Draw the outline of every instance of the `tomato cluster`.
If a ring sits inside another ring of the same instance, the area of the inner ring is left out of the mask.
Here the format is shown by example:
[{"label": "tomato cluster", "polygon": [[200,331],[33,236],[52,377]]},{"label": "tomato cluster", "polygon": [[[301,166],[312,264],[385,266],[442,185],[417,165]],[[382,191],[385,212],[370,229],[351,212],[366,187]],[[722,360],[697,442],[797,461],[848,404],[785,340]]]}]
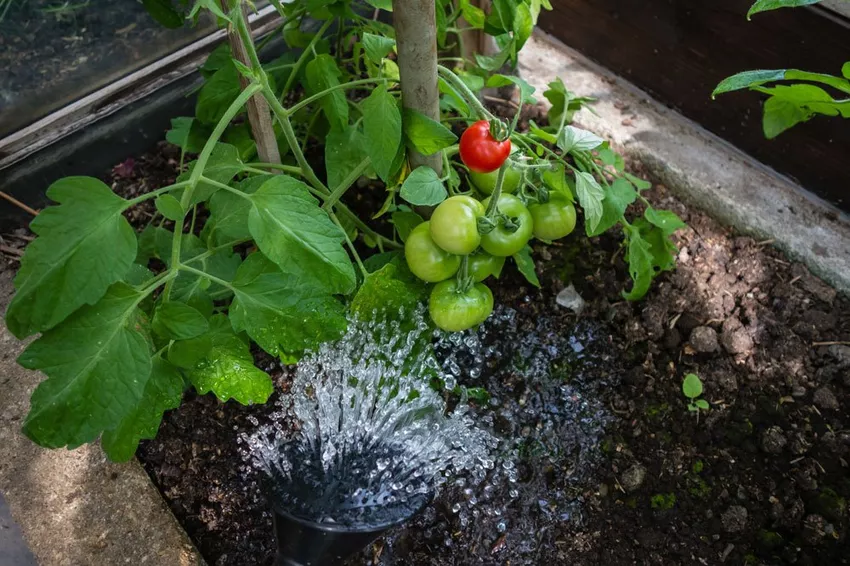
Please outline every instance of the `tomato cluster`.
[{"label": "tomato cluster", "polygon": [[[469,194],[452,196],[438,205],[429,220],[416,226],[407,237],[405,244],[405,257],[411,272],[424,281],[435,284],[429,297],[429,310],[434,324],[447,331],[461,331],[478,325],[489,316],[493,308],[493,295],[483,281],[491,275],[498,277],[506,258],[521,252],[533,237],[546,241],[558,240],[572,232],[576,224],[576,212],[570,195],[555,191],[529,189],[533,196],[529,197],[524,187],[535,183],[526,178],[520,165],[509,161],[505,168],[501,190],[495,206],[491,202],[498,180],[499,170],[510,154],[510,141],[498,142],[491,135],[486,122],[478,122],[465,131],[460,144],[460,158],[470,170],[469,178],[476,191]],[[463,144],[468,132],[474,128],[478,145]],[[482,150],[479,145],[492,146]]]}]

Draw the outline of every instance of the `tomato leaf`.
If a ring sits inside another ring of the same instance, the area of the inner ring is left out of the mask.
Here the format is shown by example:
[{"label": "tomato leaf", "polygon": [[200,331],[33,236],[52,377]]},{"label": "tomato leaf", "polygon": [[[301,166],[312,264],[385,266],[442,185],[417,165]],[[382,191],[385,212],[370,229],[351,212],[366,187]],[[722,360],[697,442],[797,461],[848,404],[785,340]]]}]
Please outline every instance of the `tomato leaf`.
[{"label": "tomato leaf", "polygon": [[[241,159],[237,148],[232,145],[224,143],[217,143],[214,147],[204,169],[203,176],[220,183],[227,184],[244,169],[244,164]],[[221,189],[206,182],[199,182],[196,187],[189,205],[194,205],[206,201],[215,193]],[[188,164],[187,171],[178,176],[177,181],[188,181],[198,161],[194,161]]]},{"label": "tomato leaf", "polygon": [[418,206],[435,206],[447,198],[447,192],[443,183],[434,170],[426,166],[420,166],[415,169],[405,180],[401,188],[400,193],[401,197],[411,204]]},{"label": "tomato leaf", "polygon": [[228,59],[228,63],[217,70],[212,75],[204,84],[198,94],[195,110],[196,118],[206,124],[214,125],[221,119],[229,107],[237,98],[241,92],[239,73],[232,60]]},{"label": "tomato leaf", "polygon": [[659,210],[649,207],[644,211],[644,216],[649,223],[659,228],[665,236],[669,236],[678,230],[687,226],[675,213],[665,210]]},{"label": "tomato leaf", "polygon": [[751,7],[747,14],[748,21],[754,14],[766,11],[774,10],[782,8],[790,8],[810,5],[818,3],[822,0],[757,0]]},{"label": "tomato leaf", "polygon": [[518,269],[528,282],[537,288],[541,287],[536,271],[534,262],[531,253],[531,248],[527,245],[519,252],[512,256],[516,264]]},{"label": "tomato leaf", "polygon": [[431,155],[455,143],[459,138],[444,125],[432,119],[417,111],[410,109],[405,109],[403,114],[405,139],[412,148],[423,155]]},{"label": "tomato leaf", "polygon": [[262,252],[289,273],[301,277],[303,284],[315,285],[321,291],[331,294],[347,294],[354,290],[356,282],[353,266],[342,244],[345,235],[331,220],[302,182],[284,175],[270,177],[250,198],[252,203],[248,223],[249,230]]},{"label": "tomato leaf", "polygon": [[351,311],[354,315],[362,319],[371,319],[374,313],[383,311],[396,317],[400,316],[399,311],[403,309],[410,313],[422,300],[426,294],[426,285],[414,277],[397,259],[369,274],[352,300]]},{"label": "tomato leaf", "polygon": [[653,256],[650,244],[643,239],[637,227],[626,228],[628,243],[626,258],[629,268],[629,272],[633,282],[631,291],[622,293],[625,299],[633,301],[641,299],[647,292],[655,275],[653,268]]},{"label": "tomato leaf", "polygon": [[202,313],[188,305],[180,302],[169,301],[159,305],[155,311],[151,327],[154,332],[165,339],[182,340],[193,338],[207,332],[209,328],[208,321]]},{"label": "tomato leaf", "polygon": [[215,315],[210,320],[210,330],[208,334],[211,344],[208,357],[201,361],[193,368],[186,372],[186,376],[200,394],[205,394],[211,391],[223,402],[232,398],[242,404],[265,403],[273,391],[273,384],[268,374],[255,367],[249,347],[245,339],[234,332],[227,317],[223,315]]},{"label": "tomato leaf", "polygon": [[355,128],[348,125],[343,131],[330,131],[325,139],[325,162],[328,185],[332,188],[336,187],[361,163],[365,156],[363,135]]},{"label": "tomato leaf", "polygon": [[23,367],[44,372],[48,378],[39,384],[31,397],[31,407],[23,427],[24,433],[37,444],[51,448],[66,446],[73,448],[96,439],[104,431],[113,429],[138,406],[151,372],[151,354],[143,316],[137,306],[144,296],[124,283],[115,283],[97,303],[83,307],[61,324],[47,331],[21,354],[18,361]]},{"label": "tomato leaf", "polygon": [[386,86],[382,84],[375,89],[361,104],[363,112],[364,143],[367,155],[371,158],[375,171],[382,180],[389,182],[394,171],[394,162],[402,144],[402,119],[397,102],[394,97],[387,92]]},{"label": "tomato leaf", "polygon": [[566,153],[573,151],[589,151],[595,149],[604,143],[604,140],[591,132],[572,126],[566,126],[559,134],[557,140],[557,146]]},{"label": "tomato leaf", "polygon": [[183,26],[184,19],[184,15],[176,10],[172,4],[171,0],[142,0],[142,4],[147,12],[152,16],[155,21],[167,28],[172,29],[176,29]]},{"label": "tomato leaf", "polygon": [[403,242],[406,241],[411,231],[418,225],[424,221],[420,215],[411,211],[396,211],[391,214],[391,221],[396,228],[400,237]]},{"label": "tomato leaf", "polygon": [[625,179],[621,178],[617,178],[605,190],[605,198],[602,202],[602,214],[599,222],[593,230],[586,229],[588,236],[597,236],[605,232],[618,223],[626,210],[636,199],[637,194],[631,183]]},{"label": "tomato leaf", "polygon": [[235,298],[230,308],[230,319],[235,331],[244,331],[268,353],[274,355],[297,353],[338,337],[346,327],[343,304],[330,294],[326,294],[309,284],[304,284],[298,276],[282,272],[280,267],[260,253],[253,253],[242,263],[232,283]]},{"label": "tomato leaf", "polygon": [[179,201],[173,196],[169,194],[163,194],[156,198],[155,203],[156,210],[167,219],[174,221],[181,221],[185,215],[185,213]]},{"label": "tomato leaf", "polygon": [[529,5],[524,2],[520,2],[515,8],[512,25],[512,29],[516,43],[516,50],[519,51],[530,37],[533,31],[535,23],[534,18],[530,9]]},{"label": "tomato leaf", "polygon": [[27,248],[15,281],[17,291],[6,313],[6,326],[19,339],[54,327],[82,305],[95,303],[101,299],[109,286],[123,278],[137,255],[137,240],[132,228],[122,214],[128,202],[113,193],[109,187],[99,180],[88,177],[67,177],[52,184],[46,194],[60,205],[44,209],[29,225],[37,237]]},{"label": "tomato leaf", "polygon": [[[217,191],[210,199],[208,205],[210,215],[201,232],[201,239],[211,247],[219,246],[226,243],[250,238],[250,233],[248,229],[248,215],[251,208],[251,202],[245,198],[228,191]],[[237,190],[247,194],[253,194],[269,178],[266,176],[254,176],[233,185]]]},{"label": "tomato leaf", "polygon": [[373,63],[378,64],[394,49],[396,43],[394,39],[387,37],[366,32],[362,34],[361,42],[362,41],[365,54]]},{"label": "tomato leaf", "polygon": [[470,0],[460,0],[460,8],[464,19],[472,28],[479,29],[483,29],[485,24],[486,16],[485,12],[477,6],[472,4]]},{"label": "tomato leaf", "polygon": [[537,100],[532,96],[536,89],[526,81],[520,77],[511,75],[493,74],[486,82],[486,87],[496,88],[511,85],[516,85],[520,90],[520,98],[522,103],[536,104]]},{"label": "tomato leaf", "polygon": [[165,411],[179,407],[182,398],[184,382],[182,376],[176,368],[157,356],[153,360],[151,373],[138,406],[123,418],[117,427],[103,433],[101,445],[111,461],[121,462],[130,460],[135,453],[140,440],[155,438]]},{"label": "tomato leaf", "polygon": [[[306,65],[305,73],[310,92],[314,94],[339,85],[339,80],[341,73],[333,57],[327,54],[319,54]],[[349,115],[348,103],[343,90],[336,90],[321,97],[320,104],[332,130],[343,130],[348,123]]]},{"label": "tomato leaf", "polygon": [[586,231],[589,235],[595,232],[602,218],[603,210],[602,203],[605,198],[605,193],[594,177],[590,173],[582,172],[576,172],[576,191],[579,202],[584,212]]}]

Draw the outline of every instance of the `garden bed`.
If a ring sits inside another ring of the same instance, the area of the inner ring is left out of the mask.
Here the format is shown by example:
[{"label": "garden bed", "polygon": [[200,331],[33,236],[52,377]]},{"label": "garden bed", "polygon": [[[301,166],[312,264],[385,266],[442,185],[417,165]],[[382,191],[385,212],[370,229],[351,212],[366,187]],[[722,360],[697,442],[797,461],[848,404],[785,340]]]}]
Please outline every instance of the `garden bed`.
[{"label": "garden bed", "polygon": [[[574,236],[557,245],[535,247],[543,288],[537,291],[510,274],[494,287],[497,302],[505,306],[487,326],[486,343],[494,345],[480,378],[460,381],[487,388],[502,405],[492,413],[497,431],[519,439],[518,483],[496,487],[491,499],[509,498],[503,491],[518,489],[501,519],[481,516],[461,525],[470,497],[454,486],[411,526],[376,544],[351,563],[395,564],[693,564],[845,564],[847,547],[850,441],[847,407],[850,395],[850,303],[800,265],[788,260],[769,244],[734,234],[700,212],[684,206],[661,185],[646,193],[651,202],[678,213],[690,226],[676,235],[680,260],[676,272],[661,276],[644,302],[624,302],[618,294],[627,278],[616,234],[588,240]],[[182,407],[168,414],[156,440],[145,443],[138,455],[171,508],[211,565],[271,564],[273,556],[271,520],[257,486],[247,477],[237,438],[270,411],[270,406],[245,407],[192,395]],[[177,157],[164,145],[160,151],[120,165],[111,174],[117,190],[126,196],[161,185],[176,174]],[[681,388],[683,375],[692,372],[702,377],[711,410],[698,416],[688,410]],[[556,294],[571,282],[589,304],[579,316],[555,303]],[[292,375],[268,362],[280,390],[285,388]],[[543,361],[543,366],[523,364],[523,358]],[[506,410],[513,415],[503,423],[498,416]],[[462,512],[452,510],[456,502],[465,502]],[[145,223],[144,210],[133,221]]]}]

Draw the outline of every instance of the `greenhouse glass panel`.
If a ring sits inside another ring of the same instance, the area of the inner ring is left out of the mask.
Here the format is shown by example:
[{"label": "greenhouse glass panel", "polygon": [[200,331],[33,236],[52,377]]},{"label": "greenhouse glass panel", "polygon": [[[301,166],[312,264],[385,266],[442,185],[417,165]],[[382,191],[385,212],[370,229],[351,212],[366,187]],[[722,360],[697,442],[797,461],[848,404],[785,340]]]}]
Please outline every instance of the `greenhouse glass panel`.
[{"label": "greenhouse glass panel", "polygon": [[0,0],[0,136],[7,135],[84,96],[184,46],[214,30],[213,24],[201,24],[195,27],[168,29],[159,24],[148,14],[140,1],[116,0]]}]

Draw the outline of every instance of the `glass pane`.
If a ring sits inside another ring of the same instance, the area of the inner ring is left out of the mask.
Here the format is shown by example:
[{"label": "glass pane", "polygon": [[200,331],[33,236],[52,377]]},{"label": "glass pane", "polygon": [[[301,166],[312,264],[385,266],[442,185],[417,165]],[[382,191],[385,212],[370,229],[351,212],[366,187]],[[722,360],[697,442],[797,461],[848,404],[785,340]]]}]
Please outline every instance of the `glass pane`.
[{"label": "glass pane", "polygon": [[206,34],[214,28],[211,24],[172,30],[164,28],[152,19],[138,0],[0,0],[0,136],[11,133],[121,77],[126,75]]}]

